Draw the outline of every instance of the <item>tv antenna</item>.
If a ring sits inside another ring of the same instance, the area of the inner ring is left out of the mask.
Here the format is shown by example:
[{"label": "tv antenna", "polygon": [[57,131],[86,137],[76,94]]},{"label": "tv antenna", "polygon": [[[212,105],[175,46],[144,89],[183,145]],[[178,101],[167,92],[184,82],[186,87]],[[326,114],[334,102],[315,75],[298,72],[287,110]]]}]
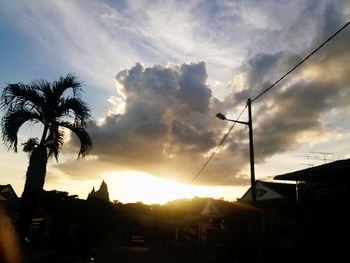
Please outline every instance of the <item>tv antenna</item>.
[{"label": "tv antenna", "polygon": [[327,152],[309,152],[312,153],[324,155],[323,156],[324,163],[327,163],[327,157],[328,155],[332,155],[335,153]]},{"label": "tv antenna", "polygon": [[310,155],[295,155],[295,157],[301,157],[305,159],[307,159],[307,163],[300,163],[298,164],[303,165],[309,167],[309,168],[314,166],[314,164],[309,161],[312,160],[318,160],[320,159],[316,156]]}]

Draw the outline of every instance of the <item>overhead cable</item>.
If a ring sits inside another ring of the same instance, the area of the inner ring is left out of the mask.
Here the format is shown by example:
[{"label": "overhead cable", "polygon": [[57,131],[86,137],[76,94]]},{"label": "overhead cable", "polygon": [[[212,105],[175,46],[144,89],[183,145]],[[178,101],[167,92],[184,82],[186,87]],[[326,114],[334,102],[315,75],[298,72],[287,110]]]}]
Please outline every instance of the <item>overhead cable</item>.
[{"label": "overhead cable", "polygon": [[255,97],[252,101],[253,102],[259,98],[275,86],[286,77],[296,69],[300,66],[313,55],[316,53],[324,46],[330,41],[350,24],[350,21],[349,21],[325,41],[314,50],[302,60],[298,63],[291,69],[285,74],[271,85],[260,93],[260,94]]},{"label": "overhead cable", "polygon": [[[349,20],[348,22],[339,29],[325,41],[321,44],[314,50],[308,55],[298,63],[286,73],[271,85],[264,90],[253,99],[250,101],[253,102],[255,101],[274,87],[281,81],[295,70],[311,57],[313,55],[316,53],[329,42],[342,31],[347,27],[349,26],[350,22]],[[228,131],[224,136],[213,153],[212,153],[208,159],[203,165],[191,181],[191,184],[195,181],[206,167],[222,145],[228,136],[235,126],[236,122],[235,121]],[[246,108],[247,108],[247,104],[240,113],[236,119],[237,122],[241,116]]]},{"label": "overhead cable", "polygon": [[[211,160],[214,156],[218,150],[222,145],[235,126],[236,122],[235,121],[228,131],[223,137],[219,144],[218,145],[215,150],[210,156],[206,162],[204,164],[193,178],[191,181],[191,184],[195,181],[206,167]],[[236,121],[238,121],[246,108],[247,108],[247,104],[240,113],[236,119]]]}]

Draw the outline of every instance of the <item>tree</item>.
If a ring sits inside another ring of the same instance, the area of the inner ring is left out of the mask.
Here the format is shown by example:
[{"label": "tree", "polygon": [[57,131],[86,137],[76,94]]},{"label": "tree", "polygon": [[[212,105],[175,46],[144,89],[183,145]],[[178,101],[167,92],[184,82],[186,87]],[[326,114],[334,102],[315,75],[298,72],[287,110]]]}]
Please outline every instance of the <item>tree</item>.
[{"label": "tree", "polygon": [[90,111],[86,103],[81,100],[81,83],[73,74],[69,74],[65,77],[60,77],[58,80],[51,83],[44,80],[40,80],[32,81],[28,86],[22,83],[8,84],[4,89],[0,99],[0,107],[4,112],[1,125],[2,133],[2,140],[8,149],[17,152],[18,139],[17,135],[21,126],[27,122],[34,124],[41,123],[43,128],[40,140],[37,138],[30,138],[27,142],[23,143],[23,151],[28,152],[29,156],[29,165],[27,169],[24,190],[22,194],[22,204],[23,208],[20,226],[23,236],[27,232],[33,215],[37,208],[39,198],[44,186],[47,162],[50,158],[55,157],[58,161],[58,156],[63,145],[64,141],[64,128],[65,128],[76,134],[80,141],[80,149],[77,157],[83,157],[89,153],[92,148],[92,141],[85,128],[90,118]]}]

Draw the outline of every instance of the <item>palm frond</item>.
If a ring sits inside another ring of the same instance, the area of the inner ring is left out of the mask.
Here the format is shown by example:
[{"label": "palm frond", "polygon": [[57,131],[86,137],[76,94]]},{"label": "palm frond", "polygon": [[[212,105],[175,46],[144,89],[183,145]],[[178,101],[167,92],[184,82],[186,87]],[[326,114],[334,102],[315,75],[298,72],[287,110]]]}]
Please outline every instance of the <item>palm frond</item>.
[{"label": "palm frond", "polygon": [[71,116],[70,112],[71,113],[73,118],[78,120],[81,124],[81,125],[85,126],[85,125],[90,118],[90,111],[86,103],[81,100],[78,98],[73,98],[69,97],[71,98],[61,98],[60,101],[58,108],[56,111],[57,115],[57,117],[62,116]]},{"label": "palm frond", "polygon": [[[2,133],[2,139],[7,147],[17,152],[17,134],[21,126],[27,121],[34,122],[41,122],[44,126],[41,140],[39,144],[44,143],[48,150],[48,156],[57,158],[62,147],[64,139],[64,132],[58,127],[61,125],[69,129],[80,138],[81,146],[78,157],[87,155],[92,147],[92,141],[84,128],[91,117],[88,105],[80,99],[81,83],[74,74],[68,74],[64,77],[61,77],[52,83],[45,80],[40,80],[32,81],[28,86],[21,83],[13,84],[9,84],[4,90],[0,98],[0,109],[4,110],[4,114],[1,125]],[[24,145],[24,151],[30,151],[37,143],[34,139],[27,141]],[[72,89],[73,94],[64,97],[64,92],[69,89]],[[73,122],[65,121],[69,118],[73,118]]]},{"label": "palm frond", "polygon": [[7,147],[9,149],[13,149],[16,153],[17,151],[17,141],[18,143],[17,134],[19,129],[24,123],[28,121],[33,122],[41,121],[41,120],[40,116],[36,113],[35,112],[31,112],[25,109],[16,109],[15,111],[9,110],[6,112],[2,119],[1,127],[2,129],[2,138],[4,143]]},{"label": "palm frond", "polygon": [[52,93],[51,88],[51,83],[45,80],[40,79],[38,80],[31,81],[29,86],[33,89],[36,90],[40,91],[44,94],[48,94]]},{"label": "palm frond", "polygon": [[30,154],[35,148],[36,147],[39,145],[39,139],[37,138],[29,138],[27,142],[23,143],[22,142],[23,150],[23,151],[28,153]]},{"label": "palm frond", "polygon": [[49,134],[45,142],[46,147],[47,145],[48,151],[48,155],[49,157],[53,157],[54,156],[56,160],[58,160],[58,156],[61,149],[63,145],[64,141],[64,133],[62,130],[61,131],[59,126],[56,122],[56,124],[52,124],[49,129]]},{"label": "palm frond", "polygon": [[82,84],[74,74],[69,73],[64,77],[60,77],[59,80],[53,82],[52,86],[52,90],[54,95],[57,99],[61,97],[64,92],[68,89],[71,88],[73,92],[73,96],[79,98],[81,93],[81,84]]},{"label": "palm frond", "polygon": [[80,142],[80,149],[78,154],[78,158],[81,157],[85,157],[91,151],[92,147],[92,141],[89,135],[84,128],[84,126],[82,126],[76,123],[64,122],[60,122],[59,125],[63,127],[67,128],[73,132],[79,138]]},{"label": "palm frond", "polygon": [[52,92],[51,85],[48,81],[44,80],[35,80],[30,83],[30,87],[35,90],[40,91],[44,100],[45,104],[40,106],[42,107],[44,112],[45,112],[45,107],[47,108],[48,105],[52,105]]},{"label": "palm frond", "polygon": [[45,103],[45,101],[43,97],[38,90],[35,89],[30,86],[19,83],[14,84],[10,84],[6,87],[4,89],[1,96],[0,101],[0,108],[7,110],[13,111],[17,109],[27,108],[29,110],[35,110],[38,114],[42,113],[40,109]]}]

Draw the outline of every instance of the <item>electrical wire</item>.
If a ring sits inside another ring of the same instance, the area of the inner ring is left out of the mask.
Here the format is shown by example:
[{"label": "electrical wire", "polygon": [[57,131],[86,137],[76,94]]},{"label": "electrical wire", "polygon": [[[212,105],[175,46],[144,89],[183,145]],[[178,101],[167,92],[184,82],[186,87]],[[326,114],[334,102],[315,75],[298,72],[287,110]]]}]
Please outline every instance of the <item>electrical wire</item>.
[{"label": "electrical wire", "polygon": [[[233,124],[228,131],[224,136],[218,145],[215,150],[208,159],[197,173],[193,178],[190,184],[194,184],[193,183],[199,176],[209,163],[210,161],[214,156],[218,150],[224,142],[228,136],[235,126],[236,122],[233,123]],[[243,109],[238,116],[235,121],[237,121],[239,120],[244,111],[247,107],[247,104]]]},{"label": "electrical wire", "polygon": [[298,63],[291,69],[285,74],[275,82],[258,95],[253,99],[252,98],[252,102],[253,102],[259,98],[275,86],[286,77],[296,69],[300,66],[313,55],[317,52],[330,41],[350,24],[350,21],[349,21],[325,41],[314,50],[311,53]]},{"label": "electrical wire", "polygon": [[[281,81],[295,70],[311,57],[313,55],[316,53],[336,36],[347,27],[349,26],[350,22],[350,21],[349,21],[339,29],[325,41],[309,54],[286,73],[271,85],[263,91],[253,99],[250,101],[253,102],[255,101],[274,87]],[[236,122],[235,121],[228,131],[224,136],[220,142],[215,150],[193,178],[191,181],[191,185],[195,181],[206,167],[217,152],[235,126]],[[241,116],[246,108],[247,108],[247,104],[240,113],[236,119],[237,122]]]}]

